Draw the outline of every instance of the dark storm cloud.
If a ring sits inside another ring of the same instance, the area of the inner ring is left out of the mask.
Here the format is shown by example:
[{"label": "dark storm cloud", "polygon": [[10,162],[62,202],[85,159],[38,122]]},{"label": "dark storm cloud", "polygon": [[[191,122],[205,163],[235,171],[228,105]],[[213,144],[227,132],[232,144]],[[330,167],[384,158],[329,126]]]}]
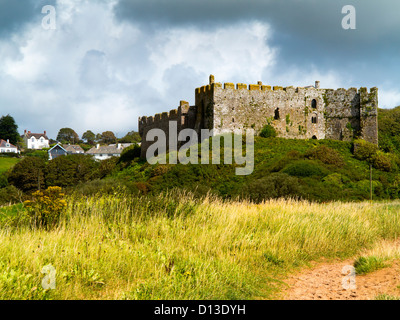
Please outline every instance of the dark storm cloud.
[{"label": "dark storm cloud", "polygon": [[[323,71],[334,68],[350,76],[373,85],[373,81],[378,82],[384,81],[386,77],[385,72],[396,72],[400,74],[399,63],[393,65],[389,64],[400,55],[400,2],[389,0],[376,1],[372,0],[305,0],[301,1],[295,0],[278,1],[274,0],[167,0],[120,0],[114,9],[118,19],[127,20],[133,23],[152,28],[158,28],[186,26],[195,26],[199,28],[211,28],[243,21],[255,20],[267,22],[272,26],[273,36],[271,44],[281,48],[277,68],[281,69],[290,68],[295,65],[318,65],[319,70]],[[356,8],[357,30],[344,30],[341,23],[344,16],[341,9],[346,5],[352,5]]]},{"label": "dark storm cloud", "polygon": [[0,0],[0,38],[10,37],[12,34],[17,32],[24,27],[29,23],[37,20],[39,24],[42,17],[41,8],[45,5],[54,5],[56,0]]}]

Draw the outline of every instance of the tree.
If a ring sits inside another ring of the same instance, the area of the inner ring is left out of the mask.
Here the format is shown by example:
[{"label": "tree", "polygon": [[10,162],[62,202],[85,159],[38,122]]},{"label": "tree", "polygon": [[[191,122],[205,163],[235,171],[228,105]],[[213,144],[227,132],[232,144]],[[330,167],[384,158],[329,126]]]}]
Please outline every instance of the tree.
[{"label": "tree", "polygon": [[0,119],[0,139],[6,140],[8,139],[10,143],[15,145],[19,142],[20,138],[20,136],[18,132],[18,127],[13,117],[8,114],[7,116],[2,116]]},{"label": "tree", "polygon": [[61,129],[60,129],[58,134],[57,136],[57,140],[62,143],[67,143],[74,144],[79,142],[79,137],[78,135],[73,129],[69,128],[63,128]]},{"label": "tree", "polygon": [[106,131],[102,133],[101,137],[101,141],[106,144],[116,143],[117,139],[113,132],[109,131]]},{"label": "tree", "polygon": [[88,144],[93,145],[96,139],[96,136],[92,131],[88,130],[82,135],[82,138],[84,141],[85,139]]},{"label": "tree", "polygon": [[42,158],[36,157],[26,157],[15,165],[12,170],[8,178],[9,183],[13,185],[19,189],[25,192],[29,191],[36,190],[43,188],[45,183],[44,176],[45,166],[45,162]]},{"label": "tree", "polygon": [[45,172],[46,187],[54,186],[65,187],[77,185],[80,182],[86,182],[97,177],[97,171],[96,171],[100,164],[90,157],[82,154],[75,154],[58,157],[48,162]]},{"label": "tree", "polygon": [[128,132],[123,138],[119,139],[119,142],[122,143],[137,143],[141,142],[141,138],[139,133],[134,131],[130,131],[132,132]]}]

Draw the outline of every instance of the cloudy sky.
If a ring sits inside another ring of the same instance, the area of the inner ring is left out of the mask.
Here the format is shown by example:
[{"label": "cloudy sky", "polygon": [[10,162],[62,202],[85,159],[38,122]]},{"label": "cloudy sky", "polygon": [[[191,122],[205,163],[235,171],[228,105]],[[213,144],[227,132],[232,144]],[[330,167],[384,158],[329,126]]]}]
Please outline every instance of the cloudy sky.
[{"label": "cloudy sky", "polygon": [[[254,83],[261,81],[268,85],[301,86],[313,85],[315,80],[321,81],[321,88],[378,87],[380,108],[390,108],[400,105],[400,2],[389,0],[190,0],[0,0],[0,115],[10,114],[15,118],[21,133],[26,129],[36,133],[46,130],[51,138],[55,138],[60,128],[71,127],[80,135],[89,129],[96,133],[111,130],[121,137],[131,130],[137,130],[138,117],[176,108],[182,99],[194,103],[194,89],[208,83],[209,74],[214,74],[217,82]],[[352,4],[356,10],[356,30],[342,29],[342,7]],[[41,13],[44,5],[52,5],[56,10],[56,30],[43,28],[42,21],[48,13]]]}]

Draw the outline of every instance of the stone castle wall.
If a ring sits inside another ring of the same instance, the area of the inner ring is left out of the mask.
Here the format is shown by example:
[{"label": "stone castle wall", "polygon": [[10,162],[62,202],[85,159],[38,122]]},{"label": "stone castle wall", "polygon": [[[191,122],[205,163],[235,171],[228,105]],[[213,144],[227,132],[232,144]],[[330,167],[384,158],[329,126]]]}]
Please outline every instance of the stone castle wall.
[{"label": "stone castle wall", "polygon": [[[181,106],[176,110],[150,117],[139,118],[139,132],[143,138],[150,129],[159,128],[168,133],[169,121],[178,121],[178,132],[185,128],[195,129],[199,134],[201,129],[214,129],[214,135],[229,132],[242,132],[247,128],[252,128],[258,133],[267,124],[271,124],[276,130],[279,137],[303,139],[329,139],[349,141],[356,137],[360,137],[367,141],[377,144],[378,140],[377,110],[378,106],[378,88],[372,88],[369,93],[367,88],[334,89],[320,89],[317,81],[315,87],[272,87],[261,83],[248,85],[240,83],[235,85],[231,83],[216,83],[211,75],[209,85],[195,89],[195,105],[191,106],[186,102],[181,101]],[[145,156],[145,151],[152,142],[142,140],[142,156]]]}]

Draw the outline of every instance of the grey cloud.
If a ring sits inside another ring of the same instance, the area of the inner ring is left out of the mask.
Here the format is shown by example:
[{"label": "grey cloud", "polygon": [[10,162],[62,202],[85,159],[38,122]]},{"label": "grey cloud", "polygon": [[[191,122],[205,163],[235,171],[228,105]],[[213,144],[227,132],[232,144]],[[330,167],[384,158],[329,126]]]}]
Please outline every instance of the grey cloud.
[{"label": "grey cloud", "polygon": [[[399,17],[400,3],[389,0],[376,1],[372,0],[334,0],[305,0],[301,1],[295,0],[276,1],[270,0],[170,0],[166,1],[152,0],[120,0],[114,9],[117,19],[156,29],[170,27],[195,26],[199,28],[214,28],[243,21],[256,20],[267,22],[272,26],[273,36],[270,45],[280,47],[280,53],[276,68],[283,71],[294,66],[302,67],[317,66],[322,71],[334,69],[348,75],[349,81],[353,83],[358,79],[362,80],[364,85],[375,85],[384,81],[388,72],[400,74],[399,63],[389,64],[400,55],[400,21]],[[342,9],[346,4],[355,6],[357,14],[357,30],[343,30],[341,24],[343,18]]]}]

